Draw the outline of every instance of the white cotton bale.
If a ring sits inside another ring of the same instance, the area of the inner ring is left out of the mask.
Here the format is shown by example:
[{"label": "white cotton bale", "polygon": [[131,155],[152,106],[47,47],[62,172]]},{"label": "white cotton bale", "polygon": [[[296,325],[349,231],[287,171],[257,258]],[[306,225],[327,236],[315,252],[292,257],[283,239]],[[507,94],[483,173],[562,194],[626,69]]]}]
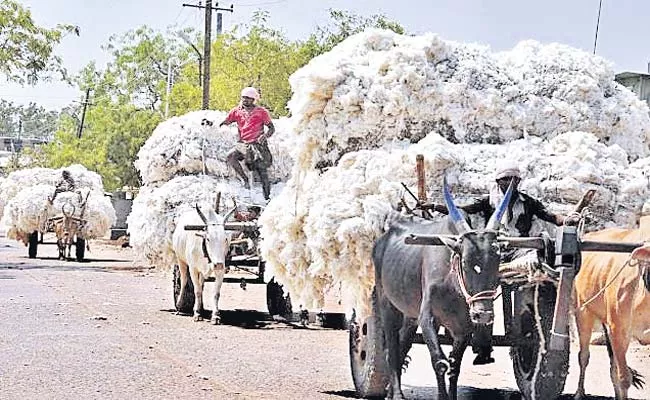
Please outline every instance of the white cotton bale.
[{"label": "white cotton bale", "polygon": [[[55,186],[62,177],[62,172],[67,169],[75,182],[77,188],[86,188],[103,191],[103,183],[100,175],[87,169],[83,166],[78,164],[74,164],[69,166],[57,169],[43,168],[33,168],[18,170],[10,173],[4,181],[0,185],[0,218],[2,218],[3,207],[20,191],[26,188],[36,185],[48,185]],[[51,194],[55,191],[53,188]]]},{"label": "white cotton bale", "polygon": [[[196,111],[166,120],[158,125],[151,136],[140,149],[134,165],[139,172],[145,185],[166,182],[177,176],[199,174],[204,172],[211,175],[227,178],[236,176],[226,163],[227,154],[234,146],[238,139],[236,125],[219,127],[220,122],[224,120],[227,114],[221,111],[211,111]],[[289,123],[286,119],[274,120],[276,127],[276,134],[269,139],[269,147],[275,161],[270,171],[271,176],[277,180],[286,181],[292,164],[290,157],[286,152],[288,147],[284,142]]]},{"label": "white cotton bale", "polygon": [[[522,171],[521,190],[541,200],[551,211],[567,214],[587,189],[596,189],[589,230],[614,225],[632,226],[648,194],[650,123],[647,105],[615,81],[611,63],[583,51],[557,44],[543,45],[533,41],[522,42],[510,51],[494,53],[484,46],[446,41],[435,35],[404,36],[381,30],[368,30],[345,41],[329,52],[315,58],[289,78],[294,94],[289,103],[293,126],[288,139],[295,164],[284,190],[269,203],[260,220],[263,239],[262,254],[267,262],[267,273],[275,276],[301,304],[321,306],[325,292],[338,285],[351,289],[350,306],[366,311],[374,276],[369,254],[373,243],[396,214],[393,210],[402,197],[411,208],[415,202],[401,186],[402,182],[416,192],[415,155],[424,154],[427,178],[426,185],[430,200],[441,202],[442,177],[446,175],[458,204],[462,204],[487,193],[494,185],[494,172],[500,162],[508,159],[519,164]],[[536,222],[531,233],[555,229],[551,224]],[[473,217],[474,225],[485,222]]]},{"label": "white cotton bale", "polygon": [[[95,239],[103,236],[108,233],[116,218],[112,204],[102,191],[86,189],[79,189],[80,193],[72,192],[59,193],[52,205],[48,200],[52,195],[55,188],[51,185],[35,185],[22,190],[8,202],[6,212],[0,223],[6,227],[10,239],[22,240],[31,232],[44,229],[46,220],[55,217],[62,215],[65,203],[65,212],[72,216],[79,217],[86,221],[80,232],[80,236],[86,239]],[[86,198],[86,193],[89,193],[87,200],[85,211],[81,214],[81,204]]]},{"label": "white cotton bale", "polygon": [[610,144],[619,144],[631,158],[648,155],[650,120],[647,106],[627,89],[614,82],[611,63],[583,51],[558,44],[543,45],[532,41],[524,42],[507,52],[493,53],[486,47],[446,41],[435,35],[405,36],[386,31],[368,30],[346,40],[331,51],[313,59],[289,78],[294,94],[289,104],[296,126],[297,143],[294,158],[307,167],[334,164],[344,152],[365,148],[376,148],[392,138],[406,138],[417,141],[433,130],[454,141],[469,142],[502,143],[529,135],[550,138],[567,131],[579,130],[592,132],[601,140]]},{"label": "white cotton bale", "polygon": [[19,191],[5,206],[5,212],[0,222],[7,230],[7,237],[11,239],[22,241],[26,243],[27,235],[38,230],[44,224],[48,214],[48,198],[53,192],[55,186],[41,184],[37,184]]},{"label": "white cotton bale", "polygon": [[[7,230],[7,236],[13,239],[25,241],[29,233],[45,227],[44,220],[58,213],[64,199],[71,199],[77,202],[78,194],[71,192],[58,193],[52,206],[47,200],[53,196],[56,184],[62,179],[62,171],[69,171],[77,189],[81,194],[91,193],[88,199],[87,212],[88,222],[81,232],[85,238],[90,239],[104,236],[115,221],[115,212],[109,199],[104,196],[103,183],[100,175],[78,164],[68,166],[57,169],[41,168],[35,168],[20,170],[10,173],[0,187],[0,204],[5,206],[0,208],[4,211],[0,216],[0,222]],[[76,210],[80,210],[80,204],[75,203]]]}]

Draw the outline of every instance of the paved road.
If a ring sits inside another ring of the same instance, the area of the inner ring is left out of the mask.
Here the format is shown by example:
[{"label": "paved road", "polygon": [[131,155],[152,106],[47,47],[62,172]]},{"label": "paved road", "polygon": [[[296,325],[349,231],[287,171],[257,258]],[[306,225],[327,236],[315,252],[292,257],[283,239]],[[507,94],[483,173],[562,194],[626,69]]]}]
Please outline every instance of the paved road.
[{"label": "paved road", "polygon": [[[23,247],[0,237],[0,399],[322,399],[342,399],[354,396],[348,365],[347,332],[314,328],[309,329],[251,318],[232,318],[219,327],[205,322],[194,323],[190,317],[177,315],[171,310],[171,282],[167,274],[136,266],[131,251],[97,246],[88,255],[94,261],[86,263],[56,261],[54,246],[39,248],[39,255],[46,259],[29,260]],[[466,363],[461,378],[461,399],[519,399],[506,349],[497,349],[497,364],[478,368]],[[404,378],[405,393],[409,399],[434,398],[433,376],[425,347],[417,345],[411,352],[413,360]],[[245,292],[236,284],[225,284],[222,294],[222,309],[239,308],[265,310],[264,286],[250,284]],[[587,388],[593,400],[608,399],[612,392],[608,377],[608,362],[603,348],[595,348]],[[650,376],[650,350],[636,346],[630,353],[630,364]],[[567,382],[567,394],[575,390],[576,372],[574,364]],[[650,399],[648,389],[629,393],[634,399]],[[251,315],[237,312],[238,317]]]}]

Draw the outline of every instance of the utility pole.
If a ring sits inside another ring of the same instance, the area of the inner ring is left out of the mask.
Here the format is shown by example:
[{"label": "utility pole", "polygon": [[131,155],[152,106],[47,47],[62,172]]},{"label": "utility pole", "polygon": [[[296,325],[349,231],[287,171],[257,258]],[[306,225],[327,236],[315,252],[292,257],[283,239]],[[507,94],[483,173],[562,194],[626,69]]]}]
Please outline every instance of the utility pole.
[{"label": "utility pole", "polygon": [[[219,8],[216,2],[215,7],[212,6],[212,0],[206,0],[206,6],[199,5],[183,4],[183,6],[199,8],[205,9],[204,45],[203,52],[203,80],[202,84],[203,88],[202,109],[209,109],[210,76],[211,43],[212,15],[212,10],[221,11],[228,11],[232,13],[235,7],[231,4],[230,8]],[[218,33],[220,33],[221,25],[221,12],[218,15]]]},{"label": "utility pole", "polygon": [[602,0],[600,0],[599,3],[598,15],[597,20],[595,36],[594,42],[593,53],[595,56],[596,52],[597,42],[599,29],[599,25],[601,14],[602,4]]},{"label": "utility pole", "polygon": [[87,88],[84,102],[82,103],[83,105],[81,119],[80,123],[78,127],[78,131],[77,135],[78,139],[81,139],[83,129],[84,125],[86,110],[88,105],[92,105],[89,102],[90,88]]}]

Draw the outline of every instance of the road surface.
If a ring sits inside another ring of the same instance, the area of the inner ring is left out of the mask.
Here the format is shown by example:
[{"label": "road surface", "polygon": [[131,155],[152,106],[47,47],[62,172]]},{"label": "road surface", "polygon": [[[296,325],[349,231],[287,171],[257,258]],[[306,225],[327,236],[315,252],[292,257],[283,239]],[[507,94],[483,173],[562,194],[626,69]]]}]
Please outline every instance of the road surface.
[{"label": "road surface", "polygon": [[[223,326],[211,326],[208,321],[194,323],[189,316],[177,315],[172,308],[171,280],[169,272],[151,269],[136,261],[132,250],[94,242],[87,255],[92,261],[82,263],[57,261],[55,246],[40,246],[38,259],[28,260],[26,247],[0,236],[0,399],[342,399],[355,397],[349,370],[347,332],[263,320],[251,312],[226,313]],[[495,351],[496,364],[478,367],[471,366],[472,354],[466,354],[460,381],[460,399],[519,399],[507,349],[501,347]],[[410,399],[435,398],[434,378],[425,346],[415,345],[410,354],[412,361],[403,379],[404,394]],[[610,399],[614,392],[609,379],[609,364],[605,348],[593,347],[586,388],[592,400]],[[248,285],[246,292],[236,284],[224,284],[220,308],[266,311],[264,285]],[[650,348],[635,345],[628,353],[630,365],[650,378]],[[571,399],[577,383],[576,349],[572,348],[572,364],[563,399]],[[650,390],[630,390],[632,399],[650,399]],[[206,295],[206,308],[212,308],[210,297]]]}]

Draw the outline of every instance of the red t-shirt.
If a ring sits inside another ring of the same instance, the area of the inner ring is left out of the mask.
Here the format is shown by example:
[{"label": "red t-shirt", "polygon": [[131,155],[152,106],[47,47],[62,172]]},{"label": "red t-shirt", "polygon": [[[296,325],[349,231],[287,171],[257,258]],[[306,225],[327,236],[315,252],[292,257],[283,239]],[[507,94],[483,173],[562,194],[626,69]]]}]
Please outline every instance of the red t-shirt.
[{"label": "red t-shirt", "polygon": [[249,112],[241,106],[239,106],[232,109],[228,114],[226,118],[226,122],[236,122],[238,127],[240,138],[244,143],[254,143],[264,131],[264,125],[271,123],[271,117],[268,111],[263,107],[257,106]]}]

